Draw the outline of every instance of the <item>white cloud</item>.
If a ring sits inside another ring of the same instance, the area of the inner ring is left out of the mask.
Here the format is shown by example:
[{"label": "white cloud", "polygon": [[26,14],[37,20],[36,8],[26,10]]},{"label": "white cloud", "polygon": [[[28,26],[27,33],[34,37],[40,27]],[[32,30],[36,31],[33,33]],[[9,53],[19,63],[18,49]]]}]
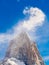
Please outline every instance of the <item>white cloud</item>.
[{"label": "white cloud", "polygon": [[24,15],[28,15],[26,18],[28,17],[27,21],[26,19],[23,19],[22,23],[21,20],[18,24],[18,25],[13,26],[12,29],[9,30],[5,33],[1,33],[0,36],[0,43],[3,43],[8,42],[14,38],[16,37],[17,33],[23,30],[24,32],[24,30],[28,32],[33,31],[34,31],[38,28],[37,27],[42,25],[45,19],[45,14],[42,12],[43,11],[36,7],[35,8],[31,7],[30,8],[26,7],[23,12]]},{"label": "white cloud", "polygon": [[37,26],[41,26],[43,23],[45,19],[45,14],[39,9],[35,7],[36,8],[31,7],[29,10],[28,8],[24,9],[23,13],[25,14],[29,14],[30,15],[28,20],[26,20],[28,21],[24,20],[23,27],[27,29],[28,30],[32,30],[33,28],[34,32]]},{"label": "white cloud", "polygon": [[49,61],[49,56],[45,56],[44,59],[44,61]]}]

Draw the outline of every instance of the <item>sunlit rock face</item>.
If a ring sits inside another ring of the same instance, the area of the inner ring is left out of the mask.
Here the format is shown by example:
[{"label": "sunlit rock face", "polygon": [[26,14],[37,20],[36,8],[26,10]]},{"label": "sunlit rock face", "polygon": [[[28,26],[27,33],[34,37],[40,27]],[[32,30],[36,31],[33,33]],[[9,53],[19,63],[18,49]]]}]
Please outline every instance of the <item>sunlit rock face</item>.
[{"label": "sunlit rock face", "polygon": [[[10,43],[9,47],[8,48],[5,56],[4,62],[3,61],[1,65],[19,65],[19,63],[20,63],[20,65],[44,65],[44,63],[40,55],[36,45],[36,43],[31,41],[28,35],[26,32],[23,32],[18,35],[18,36],[14,39]],[[11,58],[12,58],[12,61],[11,61]],[[11,62],[12,64],[10,64]],[[6,59],[6,61],[5,60]],[[22,62],[20,63],[20,62]],[[15,61],[14,60],[15,60]],[[18,63],[17,63],[18,62]],[[3,64],[4,63],[4,64]],[[8,63],[9,63],[9,64]],[[21,63],[22,63],[22,64]]]}]

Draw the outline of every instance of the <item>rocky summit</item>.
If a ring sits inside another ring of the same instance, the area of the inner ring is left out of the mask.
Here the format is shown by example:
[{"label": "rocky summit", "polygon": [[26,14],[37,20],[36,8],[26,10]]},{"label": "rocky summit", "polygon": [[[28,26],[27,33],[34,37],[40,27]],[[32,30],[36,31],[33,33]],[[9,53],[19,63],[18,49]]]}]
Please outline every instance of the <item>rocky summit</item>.
[{"label": "rocky summit", "polygon": [[41,57],[36,45],[36,43],[31,41],[28,34],[25,32],[21,32],[15,39],[11,40],[8,48],[7,47],[7,51],[4,59],[2,59],[4,60],[0,62],[0,65],[45,65],[43,61],[42,57]]}]

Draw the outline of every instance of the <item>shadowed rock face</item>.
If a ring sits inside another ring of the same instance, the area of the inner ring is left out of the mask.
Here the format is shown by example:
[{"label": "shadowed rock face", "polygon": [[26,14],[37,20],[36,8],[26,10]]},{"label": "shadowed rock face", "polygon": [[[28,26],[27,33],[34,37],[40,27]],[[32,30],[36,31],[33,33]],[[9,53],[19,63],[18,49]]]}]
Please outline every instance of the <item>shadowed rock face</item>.
[{"label": "shadowed rock face", "polygon": [[[6,62],[7,62],[8,58],[12,58],[12,57],[16,59],[24,62],[25,64],[26,65],[44,65],[44,63],[40,55],[36,45],[35,43],[31,41],[28,35],[28,33],[27,35],[24,31],[23,33],[20,33],[15,39],[11,41],[6,53],[5,59],[7,59]],[[3,62],[5,63],[5,61]],[[7,64],[5,64],[5,65],[6,65]]]},{"label": "shadowed rock face", "polygon": [[24,47],[28,48],[29,45],[30,47],[30,41],[26,33],[22,32],[24,33],[20,33],[15,39],[11,41],[6,54],[6,57],[16,57],[18,54],[20,48]]}]

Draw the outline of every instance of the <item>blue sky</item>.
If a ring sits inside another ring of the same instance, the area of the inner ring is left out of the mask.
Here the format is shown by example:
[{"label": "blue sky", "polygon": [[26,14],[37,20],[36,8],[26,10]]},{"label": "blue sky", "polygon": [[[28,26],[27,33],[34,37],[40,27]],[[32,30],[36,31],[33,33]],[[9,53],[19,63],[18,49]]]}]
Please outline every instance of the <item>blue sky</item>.
[{"label": "blue sky", "polygon": [[[41,56],[43,57],[46,64],[47,65],[48,65],[49,61],[49,0],[0,0],[0,35],[2,35],[2,33],[5,37],[7,33],[11,33],[11,32],[7,32],[7,31],[12,29],[14,25],[15,28],[15,24],[17,26],[20,20],[24,20],[24,19],[28,17],[28,15],[25,16],[23,13],[23,9],[24,11],[25,7],[29,7],[29,8],[33,7],[33,8],[37,7],[38,8],[45,14],[46,18],[44,21],[43,25],[39,27],[37,27],[36,32],[32,32],[32,30],[30,34],[33,35],[33,34],[37,37],[36,42],[40,52]],[[6,42],[2,42],[4,43],[0,42],[0,58],[2,59],[4,57],[6,50],[7,46],[8,47],[7,40]],[[40,15],[39,14],[39,16],[40,16]],[[24,21],[22,21],[22,22],[23,22]],[[13,33],[14,32],[12,32],[12,33]],[[0,37],[1,37],[2,36],[0,36]]]}]

